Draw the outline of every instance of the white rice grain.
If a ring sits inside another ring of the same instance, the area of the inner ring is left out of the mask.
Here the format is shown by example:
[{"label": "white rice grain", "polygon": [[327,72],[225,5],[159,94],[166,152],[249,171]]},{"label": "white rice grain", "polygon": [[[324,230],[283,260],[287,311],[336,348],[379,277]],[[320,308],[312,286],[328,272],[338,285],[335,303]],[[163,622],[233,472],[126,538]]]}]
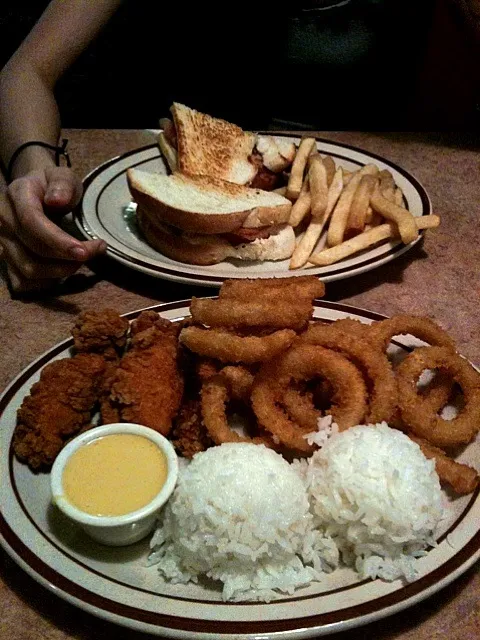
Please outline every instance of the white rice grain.
[{"label": "white rice grain", "polygon": [[151,562],[156,562],[161,575],[170,581],[184,583],[197,580],[202,575],[223,582],[222,597],[226,600],[270,600],[281,592],[290,594],[296,589],[320,578],[322,572],[338,564],[338,551],[328,538],[314,529],[313,519],[305,486],[297,473],[280,455],[262,445],[229,443],[218,446],[196,455],[188,466],[181,471],[175,492],[165,509],[158,528],[151,542]]},{"label": "white rice grain", "polygon": [[443,496],[433,460],[426,460],[418,445],[401,432],[383,423],[379,425],[358,426],[332,436],[301,468],[308,490],[316,525],[322,533],[333,539],[345,563],[355,568],[362,578],[380,577],[388,581],[403,577],[410,581],[416,578],[414,558],[424,554],[427,547],[435,544],[433,534],[444,514]]}]

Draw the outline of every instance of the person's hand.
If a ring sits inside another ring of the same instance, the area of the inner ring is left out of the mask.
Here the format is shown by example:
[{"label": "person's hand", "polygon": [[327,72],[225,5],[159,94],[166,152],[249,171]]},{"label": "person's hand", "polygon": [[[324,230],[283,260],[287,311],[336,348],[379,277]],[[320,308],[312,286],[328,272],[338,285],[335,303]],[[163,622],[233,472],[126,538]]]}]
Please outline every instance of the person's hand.
[{"label": "person's hand", "polygon": [[63,167],[50,167],[44,170],[32,172],[13,181],[8,187],[6,193],[1,195],[0,206],[0,242],[1,256],[7,263],[11,286],[14,291],[24,291],[51,286],[54,282],[71,275],[86,261],[105,252],[106,246],[102,240],[81,241],[71,236],[58,226],[59,220],[79,202],[82,192],[81,182],[70,169]]}]

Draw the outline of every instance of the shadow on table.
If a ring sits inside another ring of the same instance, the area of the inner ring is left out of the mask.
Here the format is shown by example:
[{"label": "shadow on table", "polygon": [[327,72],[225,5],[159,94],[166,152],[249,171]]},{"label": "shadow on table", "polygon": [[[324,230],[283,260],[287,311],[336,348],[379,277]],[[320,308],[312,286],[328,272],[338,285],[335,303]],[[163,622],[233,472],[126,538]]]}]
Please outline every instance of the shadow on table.
[{"label": "shadow on table", "polygon": [[[133,270],[109,258],[105,258],[90,266],[99,280],[104,279],[121,288],[136,294],[166,302],[190,299],[192,295],[200,297],[217,295],[218,287],[203,287],[164,280]],[[359,275],[342,280],[327,283],[325,298],[330,301],[338,301],[367,291],[385,282],[396,283],[402,282],[404,270],[414,261],[427,259],[428,255],[423,248],[422,241],[410,251],[400,256],[391,262]]]},{"label": "shadow on table", "polygon": [[364,293],[382,284],[389,283],[399,283],[403,282],[404,272],[412,262],[428,259],[428,255],[424,249],[423,240],[409,251],[396,258],[390,262],[375,268],[368,272],[344,279],[326,283],[326,288],[325,299],[334,302],[338,302]]},{"label": "shadow on table", "polygon": [[[64,281],[45,291],[36,291],[18,296],[25,302],[31,301],[51,309],[75,315],[82,311],[75,303],[68,300],[68,296],[92,289],[94,285],[102,281],[107,281],[119,288],[135,294],[163,302],[187,300],[194,296],[216,296],[219,288],[185,284],[162,279],[135,270],[107,256],[103,256],[92,261]],[[423,240],[413,248],[390,262],[363,273],[348,278],[327,283],[325,299],[331,301],[339,301],[363,293],[384,283],[402,283],[404,270],[414,261],[427,259],[428,255],[423,248]],[[0,276],[6,278],[3,268]]]},{"label": "shadow on table", "polygon": [[98,280],[105,280],[116,286],[132,293],[164,302],[189,299],[193,296],[212,296],[217,295],[218,287],[204,287],[197,285],[188,285],[163,279],[137,271],[118,262],[107,256],[88,264]]}]

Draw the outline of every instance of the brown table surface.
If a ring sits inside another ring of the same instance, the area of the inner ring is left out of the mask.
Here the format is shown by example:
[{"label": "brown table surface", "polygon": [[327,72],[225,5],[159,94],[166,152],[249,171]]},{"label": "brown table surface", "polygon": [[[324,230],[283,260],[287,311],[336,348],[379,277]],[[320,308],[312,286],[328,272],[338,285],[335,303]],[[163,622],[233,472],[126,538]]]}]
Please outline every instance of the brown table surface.
[{"label": "brown table surface", "polygon": [[[350,279],[327,284],[325,299],[339,301],[388,315],[402,312],[428,315],[437,320],[457,341],[460,351],[475,363],[480,364],[480,324],[477,317],[480,296],[479,153],[473,150],[457,146],[438,136],[420,136],[416,134],[381,134],[338,132],[319,132],[320,137],[357,146],[385,157],[412,172],[423,184],[431,197],[434,211],[442,217],[441,228],[427,234],[424,241],[396,260],[382,267]],[[89,307],[110,306],[123,313],[160,302],[213,293],[139,274],[106,258],[78,272],[55,297],[46,295],[35,300],[11,300],[4,278],[0,279],[0,326],[1,332],[0,389],[4,388],[26,365],[54,344],[68,337],[73,320],[81,310]],[[75,608],[37,584],[0,549],[0,638],[56,640],[102,638],[113,640],[148,637],[103,621]],[[380,640],[429,640],[445,638],[462,640],[480,638],[480,567],[478,563],[450,586],[410,609],[364,627],[336,635],[343,640],[366,638]],[[143,131],[95,130],[66,130],[74,166],[81,177],[107,159],[153,141],[152,134]]]}]

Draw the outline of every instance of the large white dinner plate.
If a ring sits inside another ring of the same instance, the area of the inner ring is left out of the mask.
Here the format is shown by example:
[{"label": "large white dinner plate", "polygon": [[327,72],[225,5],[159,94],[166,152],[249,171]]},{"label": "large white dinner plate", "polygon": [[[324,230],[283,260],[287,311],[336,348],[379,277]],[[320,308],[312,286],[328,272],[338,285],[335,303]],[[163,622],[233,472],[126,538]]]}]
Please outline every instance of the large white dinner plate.
[{"label": "large white dinner plate", "polygon": [[[269,603],[223,603],[220,596],[221,591],[214,584],[170,585],[161,579],[155,567],[147,567],[148,540],[123,548],[110,548],[95,543],[73,525],[65,521],[50,504],[49,475],[32,473],[15,459],[11,445],[17,409],[46,364],[54,359],[69,357],[72,341],[67,340],[54,347],[34,362],[13,381],[0,400],[0,505],[0,543],[18,564],[39,582],[58,595],[90,613],[134,629],[183,640],[258,640],[275,637],[284,640],[311,638],[359,626],[397,612],[418,602],[443,588],[469,568],[480,555],[480,498],[478,489],[474,494],[457,498],[445,495],[452,511],[439,530],[438,545],[418,561],[419,579],[407,585],[401,582],[359,581],[351,570],[340,569],[319,582]],[[382,318],[377,314],[336,303],[316,302],[315,316],[327,321],[350,316],[368,322]],[[188,303],[184,301],[151,307],[170,319],[180,318],[188,313]],[[480,463],[480,445],[473,442],[461,455],[460,460],[478,467]],[[395,342],[395,349],[404,352],[417,343],[407,337]],[[137,317],[139,310],[126,315],[129,319]]]},{"label": "large white dinner plate", "polygon": [[[189,265],[167,258],[147,244],[136,225],[134,214],[127,209],[131,199],[126,179],[126,169],[133,167],[146,171],[166,173],[166,167],[156,143],[117,157],[101,165],[87,176],[84,183],[84,196],[74,215],[77,226],[85,237],[103,239],[107,244],[107,254],[114,259],[136,270],[165,279],[190,284],[217,287],[227,278],[282,277],[309,274],[316,275],[324,282],[346,278],[365,272],[389,262],[413,247],[421,239],[423,231],[413,243],[405,245],[398,241],[385,241],[381,244],[334,265],[289,271],[288,261],[248,262],[233,260],[210,266]],[[393,175],[397,184],[402,190],[409,210],[416,216],[431,214],[431,204],[425,189],[409,172],[381,157],[350,146],[317,139],[317,146],[321,153],[331,155],[338,164],[351,171],[369,163],[374,163],[381,169],[388,169]],[[290,135],[291,140],[299,143],[299,138]]]}]

